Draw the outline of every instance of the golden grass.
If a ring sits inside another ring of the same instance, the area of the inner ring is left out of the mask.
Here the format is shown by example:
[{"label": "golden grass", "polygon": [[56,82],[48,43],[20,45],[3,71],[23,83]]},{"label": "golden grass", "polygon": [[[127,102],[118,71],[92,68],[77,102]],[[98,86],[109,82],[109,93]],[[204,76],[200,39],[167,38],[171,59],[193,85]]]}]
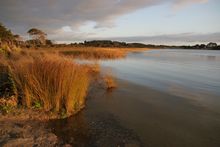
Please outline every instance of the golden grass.
[{"label": "golden grass", "polygon": [[62,51],[58,51],[62,54],[73,57],[83,59],[113,59],[124,58],[126,56],[126,52],[120,50],[105,48],[75,48],[73,49],[69,49],[69,50],[67,49]]},{"label": "golden grass", "polygon": [[[16,96],[21,105],[31,108],[35,107],[40,107],[47,111],[52,110],[59,112],[63,112],[64,109],[68,114],[72,114],[78,111],[83,107],[85,103],[85,99],[89,85],[90,81],[90,77],[100,72],[100,68],[98,64],[89,65],[81,64],[74,63],[72,59],[65,56],[86,59],[113,59],[124,58],[128,52],[141,51],[147,49],[121,48],[101,48],[85,47],[81,48],[77,47],[74,48],[70,47],[68,48],[46,48],[35,50],[32,49],[28,50],[23,50],[19,52],[14,52],[9,54],[9,56],[0,56],[0,61],[3,65],[7,64],[10,70],[10,74],[15,84],[17,93]],[[112,75],[108,73],[104,75],[103,79],[105,86],[107,90],[117,87],[117,85]]]},{"label": "golden grass", "polygon": [[25,53],[26,52],[29,54],[39,54],[39,53],[43,54],[48,53],[59,54],[72,57],[75,58],[91,60],[110,59],[116,59],[125,58],[128,53],[131,52],[138,52],[146,50],[150,50],[147,48],[111,48],[93,47],[48,47],[46,48],[32,49],[26,49]]},{"label": "golden grass", "polygon": [[79,110],[84,106],[85,102],[85,98],[89,84],[89,75],[88,68],[84,66],[74,63],[71,59],[54,55],[49,55],[45,55],[40,57],[36,56],[37,57],[27,58],[23,57],[19,59],[8,61],[11,68],[11,73],[14,80],[16,84],[20,95],[19,99],[22,104],[23,105],[29,108],[32,107],[36,103],[40,103],[45,110],[51,110],[60,111],[64,108],[68,114],[74,113]]},{"label": "golden grass", "polygon": [[97,63],[93,63],[91,64],[87,64],[81,65],[88,69],[89,73],[92,75],[97,74],[101,72],[100,65]]},{"label": "golden grass", "polygon": [[115,81],[115,80],[111,74],[107,74],[106,76],[105,74],[103,78],[106,89],[109,90],[113,89],[117,87],[117,85]]}]

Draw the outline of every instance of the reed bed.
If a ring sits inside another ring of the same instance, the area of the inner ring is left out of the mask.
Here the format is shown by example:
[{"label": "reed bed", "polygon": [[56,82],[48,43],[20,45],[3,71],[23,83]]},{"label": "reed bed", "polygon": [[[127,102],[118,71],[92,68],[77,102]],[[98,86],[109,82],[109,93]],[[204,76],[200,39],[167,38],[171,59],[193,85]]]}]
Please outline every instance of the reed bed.
[{"label": "reed bed", "polygon": [[150,50],[147,48],[111,48],[93,47],[48,47],[46,48],[32,49],[26,49],[26,52],[29,54],[39,54],[39,53],[43,54],[47,53],[58,54],[68,56],[75,58],[90,60],[98,60],[105,59],[103,60],[112,59],[118,59],[125,58],[128,53],[131,52],[138,52],[146,50]]},{"label": "reed bed", "polygon": [[117,59],[124,58],[126,55],[128,53],[119,49],[103,48],[72,48],[74,49],[69,49],[61,50],[58,52],[64,55],[69,56],[76,58],[91,60],[96,59]]},{"label": "reed bed", "polygon": [[[8,73],[12,84],[12,88],[14,92],[13,95],[16,99],[15,101],[20,105],[29,108],[39,108],[48,111],[57,112],[61,114],[64,112],[69,115],[73,114],[80,110],[85,104],[85,100],[90,83],[92,77],[94,80],[100,72],[100,67],[98,63],[92,64],[93,65],[75,63],[71,57],[86,59],[88,60],[93,59],[116,59],[125,57],[128,51],[126,50],[113,49],[101,48],[66,48],[52,49],[48,49],[28,50],[22,50],[19,52],[12,52],[6,56],[4,54],[0,56],[0,63],[8,68]],[[108,91],[118,86],[111,74],[104,74],[101,80]]]},{"label": "reed bed", "polygon": [[11,74],[16,84],[19,93],[18,97],[18,101],[24,106],[29,108],[33,107],[37,105],[47,111],[52,110],[58,112],[65,110],[66,113],[70,114],[74,113],[78,111],[83,107],[85,103],[85,99],[89,85],[90,78],[89,77],[89,68],[78,64],[74,63],[71,59],[50,54],[39,57],[38,56],[29,58],[22,58],[14,60],[9,60],[8,64],[11,69]]}]

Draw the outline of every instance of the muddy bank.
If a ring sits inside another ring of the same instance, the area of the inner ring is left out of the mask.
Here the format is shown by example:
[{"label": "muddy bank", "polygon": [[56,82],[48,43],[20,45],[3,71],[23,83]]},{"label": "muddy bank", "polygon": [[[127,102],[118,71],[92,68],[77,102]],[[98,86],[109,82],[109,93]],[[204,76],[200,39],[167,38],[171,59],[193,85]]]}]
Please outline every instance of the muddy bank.
[{"label": "muddy bank", "polygon": [[57,115],[52,113],[39,110],[24,109],[14,108],[14,109],[9,112],[11,113],[5,114],[0,114],[0,146],[8,147],[21,146],[50,146],[63,146],[66,144],[62,144],[54,133],[52,133],[51,129],[47,128],[46,123],[48,120],[57,118],[58,116]]},{"label": "muddy bank", "polygon": [[12,120],[2,121],[1,119],[0,124],[0,146],[6,147],[23,146],[48,146],[54,146],[58,145],[58,139],[56,135],[52,133],[51,132],[50,130],[46,129],[44,124],[42,122],[34,121],[10,121]]}]

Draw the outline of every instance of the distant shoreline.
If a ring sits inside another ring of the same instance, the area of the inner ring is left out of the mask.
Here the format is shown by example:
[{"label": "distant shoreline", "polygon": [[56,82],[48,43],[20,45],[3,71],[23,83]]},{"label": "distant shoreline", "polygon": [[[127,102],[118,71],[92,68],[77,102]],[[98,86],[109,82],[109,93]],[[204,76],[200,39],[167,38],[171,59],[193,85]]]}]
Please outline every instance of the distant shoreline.
[{"label": "distant shoreline", "polygon": [[61,44],[53,44],[53,47],[92,47],[113,48],[142,48],[159,49],[188,49],[205,50],[220,50],[220,45],[216,44],[218,43],[213,43],[211,42],[206,45],[207,44],[203,44],[189,45],[183,45],[179,46],[175,45],[155,45],[151,44],[135,43],[129,43],[116,41],[106,40],[95,40],[91,41],[84,41],[83,43],[79,43]]}]

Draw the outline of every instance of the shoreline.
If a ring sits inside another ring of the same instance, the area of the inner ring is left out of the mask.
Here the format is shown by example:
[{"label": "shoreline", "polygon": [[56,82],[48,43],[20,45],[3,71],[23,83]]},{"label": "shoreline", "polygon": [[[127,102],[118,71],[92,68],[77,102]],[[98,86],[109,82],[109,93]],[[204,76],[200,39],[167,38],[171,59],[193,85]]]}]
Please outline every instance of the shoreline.
[{"label": "shoreline", "polygon": [[[163,144],[171,146],[181,146],[180,142],[187,145],[202,146],[210,146],[217,147],[220,143],[216,141],[219,135],[215,130],[220,129],[219,111],[212,111],[209,104],[205,107],[193,99],[186,99],[186,93],[179,95],[171,92],[178,92],[180,91],[164,92],[150,87],[119,79],[116,76],[117,88],[109,92],[99,85],[92,87],[86,99],[85,108],[75,115],[64,119],[60,119],[55,115],[49,115],[44,111],[38,110],[31,112],[33,110],[22,109],[18,112],[7,116],[0,116],[0,146],[7,145],[26,144],[29,146],[33,145],[44,146],[65,146],[76,145],[106,146],[111,143],[116,146],[121,145],[146,146],[144,145],[155,146]],[[173,137],[173,141],[168,140]]]},{"label": "shoreline", "polygon": [[[214,131],[209,127],[210,125],[217,129],[219,128],[220,120],[216,119],[218,115],[214,112],[199,105],[195,104],[193,100],[184,99],[184,98],[155,90],[148,87],[135,84],[125,81],[117,79],[118,84],[118,88],[109,93],[102,90],[97,91],[88,97],[85,109],[75,116],[61,120],[56,120],[49,122],[49,126],[58,137],[59,138],[63,138],[66,142],[64,143],[75,145],[82,143],[89,142],[85,145],[98,146],[104,146],[110,142],[115,146],[120,145],[124,146],[130,144],[134,146],[157,146],[158,144],[166,144],[169,146],[184,146],[184,144],[204,147],[209,146],[218,147],[219,143],[214,141],[218,138],[218,133]],[[171,143],[169,140],[170,137],[174,139]],[[205,139],[210,137],[210,140]]]},{"label": "shoreline", "polygon": [[[121,145],[145,146],[147,144],[152,146],[156,146],[156,142],[160,141],[163,144],[167,144],[168,137],[164,134],[167,134],[176,140],[168,143],[171,146],[181,146],[178,141],[184,140],[185,144],[188,137],[192,139],[188,142],[189,144],[204,146],[212,144],[213,147],[218,146],[218,143],[215,144],[212,140],[206,142],[204,139],[210,137],[214,139],[215,135],[206,133],[209,125],[216,126],[218,129],[218,120],[215,119],[217,114],[216,114],[201,106],[195,104],[193,100],[186,99],[153,89],[149,87],[136,84],[120,79],[115,79],[119,87],[110,92],[108,92],[98,85],[94,86],[87,97],[85,108],[75,115],[69,117],[64,119],[44,119],[44,121],[40,120],[25,120],[19,121],[19,119],[10,120],[0,119],[0,130],[1,140],[7,140],[5,141],[0,141],[0,146],[5,143],[12,144],[12,143],[33,144],[52,146],[56,145],[57,146],[91,145],[102,146],[111,143],[116,146]],[[208,124],[197,123],[207,121],[202,114],[210,114],[207,119],[209,120]],[[196,135],[198,131],[200,131],[201,135]],[[161,126],[158,128],[155,126]]]}]

